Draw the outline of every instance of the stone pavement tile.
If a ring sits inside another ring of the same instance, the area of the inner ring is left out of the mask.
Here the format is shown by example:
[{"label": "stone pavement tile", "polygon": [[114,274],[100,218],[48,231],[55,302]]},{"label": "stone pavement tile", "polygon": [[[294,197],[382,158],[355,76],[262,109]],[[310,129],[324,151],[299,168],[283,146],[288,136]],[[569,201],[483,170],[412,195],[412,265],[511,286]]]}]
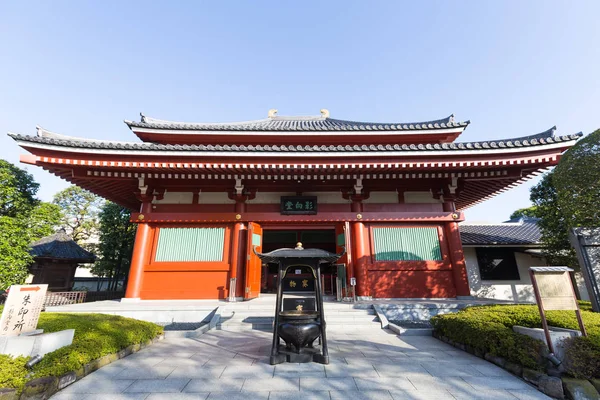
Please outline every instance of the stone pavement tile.
[{"label": "stone pavement tile", "polygon": [[408,390],[404,391],[400,390],[401,391],[392,391],[390,392],[394,400],[444,400],[455,399],[447,390]]},{"label": "stone pavement tile", "polygon": [[275,366],[275,373],[288,372],[324,372],[324,365],[317,363],[283,363]]},{"label": "stone pavement tile", "polygon": [[300,392],[282,391],[271,391],[268,398],[270,400],[330,400],[330,395],[328,391],[304,391]]},{"label": "stone pavement tile", "polygon": [[484,364],[470,364],[471,367],[480,372],[483,376],[500,377],[513,377],[513,375],[507,371],[493,364],[487,362]]},{"label": "stone pavement tile", "polygon": [[269,352],[269,356],[266,356],[256,357],[252,365],[270,365],[270,354]]},{"label": "stone pavement tile", "polygon": [[483,376],[483,374],[476,369],[469,365],[459,364],[454,364],[450,362],[442,361],[437,362],[422,362],[421,365],[433,376]]},{"label": "stone pavement tile", "polygon": [[66,393],[62,391],[61,391],[50,397],[51,400],[80,400],[84,399],[87,394],[81,393]]},{"label": "stone pavement tile", "polygon": [[185,367],[200,367],[206,363],[209,359],[208,358],[204,359],[194,358],[195,359],[189,358],[167,358],[153,366],[162,366]]},{"label": "stone pavement tile", "polygon": [[392,364],[395,362],[386,355],[382,355],[378,357],[367,358],[363,356],[357,356],[345,357],[346,362],[350,365],[354,364],[359,365],[371,365],[374,363],[387,363]]},{"label": "stone pavement tile", "polygon": [[528,390],[506,390],[520,400],[551,400],[551,397],[550,397],[535,389]]},{"label": "stone pavement tile", "polygon": [[346,391],[359,390],[353,378],[349,377],[339,378],[306,378],[302,377],[300,380],[300,391],[310,391],[331,390]]},{"label": "stone pavement tile", "polygon": [[204,393],[153,393],[148,395],[145,400],[205,400],[209,396],[208,392]]},{"label": "stone pavement tile", "polygon": [[239,392],[244,384],[244,378],[222,378],[218,379],[210,378],[204,378],[200,379],[192,379],[186,387],[182,391],[187,393],[192,392],[225,392],[223,391],[232,392]]},{"label": "stone pavement tile", "polygon": [[190,357],[189,358],[193,359],[204,360],[208,359],[209,361],[212,359],[216,360],[223,359],[232,359],[236,356],[236,352],[229,351],[217,349],[218,350],[211,349],[204,351],[200,350]]},{"label": "stone pavement tile", "polygon": [[473,387],[466,382],[462,377],[444,377],[422,376],[408,376],[408,379],[417,390],[425,391],[448,390],[452,389],[455,390],[471,390]]},{"label": "stone pavement tile", "polygon": [[275,371],[274,377],[291,378],[327,378],[326,374],[324,370],[320,371],[287,371],[281,372]]},{"label": "stone pavement tile", "polygon": [[263,379],[259,380],[247,379],[243,387],[243,391],[300,391],[300,378],[282,378],[274,377],[269,379]]},{"label": "stone pavement tile", "polygon": [[373,366],[379,375],[383,377],[404,376],[410,375],[425,376],[432,376],[421,364],[415,362],[411,363],[405,362],[401,362],[396,364],[382,364],[374,363]]},{"label": "stone pavement tile", "polygon": [[463,364],[466,363],[478,364],[480,365],[489,364],[489,362],[483,359],[461,350],[454,350],[450,351],[445,351],[439,352],[436,356],[437,359],[450,361]]},{"label": "stone pavement tile", "polygon": [[156,349],[151,352],[145,353],[150,357],[158,357],[162,356],[167,355],[170,357],[185,358],[189,358],[194,355],[198,353],[197,351],[173,351],[169,349]]},{"label": "stone pavement tile", "polygon": [[136,357],[138,353],[136,353],[114,362],[109,365],[113,365],[126,368],[126,367],[130,367],[135,366],[135,367],[146,366],[153,366],[165,360],[165,357],[151,356]]},{"label": "stone pavement tile", "polygon": [[135,367],[126,368],[119,373],[118,379],[164,379],[172,373],[175,367],[171,366],[158,367],[157,365],[152,367],[134,368]]},{"label": "stone pavement tile", "polygon": [[226,366],[231,365],[246,366],[250,366],[255,362],[255,358],[242,357],[240,358],[228,357],[212,356],[203,366],[222,366],[220,365]]},{"label": "stone pavement tile", "polygon": [[255,365],[249,366],[229,365],[231,366],[226,366],[221,376],[223,377],[244,378],[248,377],[249,378],[253,377],[262,378],[269,378],[273,377],[275,367],[268,365]]},{"label": "stone pavement tile", "polygon": [[62,390],[62,392],[67,393],[120,393],[122,392],[135,382],[135,381],[131,379],[125,380],[97,379],[95,373],[94,373],[87,376],[86,377]]},{"label": "stone pavement tile", "polygon": [[208,395],[208,400],[267,400],[269,397],[269,392],[266,391],[262,392],[211,392],[209,396]]},{"label": "stone pavement tile", "polygon": [[126,393],[176,393],[181,391],[190,381],[190,379],[155,379],[153,380],[147,379],[135,381],[132,385],[125,390]]},{"label": "stone pavement tile", "polygon": [[366,391],[330,391],[331,399],[334,400],[344,399],[345,400],[349,399],[356,400],[392,400],[389,390],[368,390]]},{"label": "stone pavement tile", "polygon": [[515,377],[462,377],[464,380],[476,389],[481,390],[507,389],[526,390],[533,388],[523,381]]},{"label": "stone pavement tile", "polygon": [[441,351],[448,350],[455,350],[454,347],[437,339],[432,337],[418,336],[404,336],[400,338],[400,341],[407,345],[411,346],[417,349],[425,351],[437,350]]},{"label": "stone pavement tile", "polygon": [[112,394],[108,395],[104,393],[98,393],[94,394],[91,394],[84,397],[85,400],[89,399],[94,400],[104,400],[108,399],[113,400],[144,400],[148,394],[146,393],[130,393]]},{"label": "stone pavement tile", "polygon": [[209,367],[205,366],[196,367],[190,366],[186,366],[182,367],[178,367],[173,370],[170,375],[167,376],[168,379],[181,378],[196,379],[200,379],[206,377],[210,377],[216,379],[220,377],[223,373],[226,367],[222,366]]},{"label": "stone pavement tile", "polygon": [[499,389],[495,390],[479,390],[473,389],[468,391],[461,391],[449,390],[449,391],[455,399],[460,400],[515,400],[515,396],[508,392],[509,391]]},{"label": "stone pavement tile", "polygon": [[96,379],[102,378],[103,379],[121,379],[119,374],[127,368],[123,368],[125,367],[118,366],[113,363],[105,366],[99,369],[94,372]]},{"label": "stone pavement tile", "polygon": [[325,366],[325,373],[328,378],[339,377],[379,377],[379,375],[372,365],[358,365],[354,364],[352,365],[340,364],[334,365],[330,364],[330,365]]},{"label": "stone pavement tile", "polygon": [[413,384],[406,378],[402,377],[398,377],[394,378],[354,378],[359,390],[363,391],[372,390],[413,390],[414,388]]}]

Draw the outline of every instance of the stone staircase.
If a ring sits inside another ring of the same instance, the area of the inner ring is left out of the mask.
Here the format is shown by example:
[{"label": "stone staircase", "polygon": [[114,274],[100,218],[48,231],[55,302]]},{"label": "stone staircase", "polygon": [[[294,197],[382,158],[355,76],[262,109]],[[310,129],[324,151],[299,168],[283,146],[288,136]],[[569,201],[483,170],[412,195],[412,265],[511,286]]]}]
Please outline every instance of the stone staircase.
[{"label": "stone staircase", "polygon": [[[219,308],[220,317],[215,327],[216,330],[239,331],[251,330],[272,331],[275,308],[274,303],[250,302],[236,303]],[[360,330],[381,330],[381,325],[372,305],[368,304],[355,304],[332,302],[326,302],[324,305],[325,318],[328,332],[344,332]]]}]

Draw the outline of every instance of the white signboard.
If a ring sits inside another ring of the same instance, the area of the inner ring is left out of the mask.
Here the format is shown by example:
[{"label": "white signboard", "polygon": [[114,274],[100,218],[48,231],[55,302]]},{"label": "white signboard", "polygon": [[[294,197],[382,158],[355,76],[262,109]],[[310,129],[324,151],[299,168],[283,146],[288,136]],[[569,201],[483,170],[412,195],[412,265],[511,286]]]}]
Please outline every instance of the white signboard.
[{"label": "white signboard", "polygon": [[40,313],[43,307],[48,284],[39,284],[37,285],[15,285],[11,286],[9,292],[0,321],[0,336],[16,336],[22,333],[30,332],[36,330],[37,325]]}]

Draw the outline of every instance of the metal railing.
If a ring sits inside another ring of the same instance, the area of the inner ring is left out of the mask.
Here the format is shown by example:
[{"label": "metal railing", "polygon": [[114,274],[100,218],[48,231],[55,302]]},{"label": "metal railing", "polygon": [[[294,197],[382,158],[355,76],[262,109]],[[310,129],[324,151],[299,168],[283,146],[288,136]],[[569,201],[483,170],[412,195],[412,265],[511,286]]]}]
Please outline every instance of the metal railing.
[{"label": "metal railing", "polygon": [[55,306],[81,303],[85,302],[87,291],[70,291],[68,292],[50,292],[46,293],[44,305],[45,307],[50,306]]}]

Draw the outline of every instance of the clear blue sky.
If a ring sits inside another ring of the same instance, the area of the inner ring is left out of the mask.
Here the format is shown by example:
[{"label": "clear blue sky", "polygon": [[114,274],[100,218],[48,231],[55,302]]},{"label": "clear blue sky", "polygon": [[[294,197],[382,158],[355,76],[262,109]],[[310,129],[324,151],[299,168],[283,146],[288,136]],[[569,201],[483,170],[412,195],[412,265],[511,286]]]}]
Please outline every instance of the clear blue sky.
[{"label": "clear blue sky", "polygon": [[[157,118],[201,122],[264,119],[269,108],[277,108],[280,115],[317,115],[321,108],[329,109],[333,118],[388,122],[435,119],[454,113],[458,119],[473,122],[458,140],[466,141],[514,137],[537,133],[557,124],[559,134],[588,133],[600,127],[600,1],[440,1],[436,2],[364,1],[220,1],[160,2],[106,1],[88,2],[66,1],[24,2],[0,2],[0,157],[17,164],[21,149],[3,133],[10,131],[34,135],[36,124],[67,135],[116,140],[138,140],[121,121],[139,118],[139,111]],[[529,205],[529,183],[466,211],[468,221],[503,221],[515,209]],[[47,201],[67,184],[38,168],[26,167],[42,185],[38,196]]]}]

